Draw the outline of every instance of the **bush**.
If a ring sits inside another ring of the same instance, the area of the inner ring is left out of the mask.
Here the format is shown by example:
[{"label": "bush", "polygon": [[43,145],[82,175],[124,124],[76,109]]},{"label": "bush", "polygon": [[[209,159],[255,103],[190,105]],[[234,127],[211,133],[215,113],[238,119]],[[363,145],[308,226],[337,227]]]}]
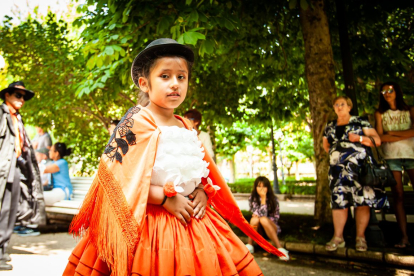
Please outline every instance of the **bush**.
[{"label": "bush", "polygon": [[[314,177],[300,177],[299,181],[316,181]],[[294,175],[290,175],[292,176],[285,176],[285,182],[290,181],[297,181]],[[281,181],[281,177],[279,180]]]},{"label": "bush", "polygon": [[237,181],[233,184],[244,184],[248,183],[252,185],[254,184],[255,178],[239,178],[241,179],[237,179]]},{"label": "bush", "polygon": [[[316,182],[312,181],[312,182],[299,181],[295,182],[286,182],[286,185],[280,185],[280,189],[282,193],[300,195],[315,195],[316,191]],[[284,192],[282,192],[282,188],[284,188]]]},{"label": "bush", "polygon": [[[279,181],[279,188],[282,194],[310,195],[314,195],[316,191],[316,180],[298,181],[294,180],[284,181],[287,183],[284,185]],[[228,185],[233,193],[251,193],[254,183],[254,178],[246,178],[237,180],[235,183],[229,183]]]},{"label": "bush", "polygon": [[229,184],[228,183],[229,189],[230,187],[232,193],[251,193],[253,188],[253,183],[241,183],[235,182],[237,183]]}]

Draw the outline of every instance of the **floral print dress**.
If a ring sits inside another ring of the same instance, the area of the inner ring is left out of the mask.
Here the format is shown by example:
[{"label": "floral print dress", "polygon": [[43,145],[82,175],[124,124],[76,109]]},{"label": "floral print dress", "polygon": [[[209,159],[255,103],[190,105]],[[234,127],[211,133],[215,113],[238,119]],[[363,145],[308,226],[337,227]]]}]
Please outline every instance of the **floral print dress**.
[{"label": "floral print dress", "polygon": [[378,209],[388,206],[388,202],[385,192],[379,189],[361,185],[358,180],[359,169],[363,161],[368,153],[368,158],[372,158],[371,150],[358,143],[349,142],[348,133],[354,133],[358,135],[363,135],[363,128],[373,128],[367,120],[357,116],[351,116],[348,125],[337,126],[336,120],[329,122],[325,128],[324,135],[327,139],[330,145],[329,155],[330,157],[329,182],[331,193],[331,205],[332,209],[344,209],[352,206],[356,207],[361,206],[369,206],[373,208]]},{"label": "floral print dress", "polygon": [[278,235],[281,231],[281,229],[279,225],[278,226],[278,221],[280,217],[279,204],[279,203],[276,197],[276,209],[274,213],[269,214],[268,209],[268,205],[266,204],[261,204],[257,202],[252,200],[252,197],[249,197],[249,204],[250,210],[253,214],[258,216],[259,218],[262,217],[268,217],[277,227],[277,231]]}]

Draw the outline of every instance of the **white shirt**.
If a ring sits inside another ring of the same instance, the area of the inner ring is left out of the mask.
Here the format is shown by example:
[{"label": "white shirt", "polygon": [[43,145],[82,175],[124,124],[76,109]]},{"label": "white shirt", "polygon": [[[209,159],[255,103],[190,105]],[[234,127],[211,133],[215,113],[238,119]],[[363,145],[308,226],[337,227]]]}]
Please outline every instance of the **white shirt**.
[{"label": "white shirt", "polygon": [[212,147],[212,143],[210,137],[210,136],[207,132],[201,131],[200,130],[200,134],[198,136],[204,147],[208,153],[211,158],[215,157],[214,156],[214,152]]},{"label": "white shirt", "polygon": [[45,160],[42,160],[42,161],[38,163],[39,168],[41,176],[41,181],[43,186],[47,181],[48,185],[51,185],[51,174],[49,173],[43,173],[43,172],[48,164],[49,163]]},{"label": "white shirt", "polygon": [[[412,125],[411,119],[409,111],[402,110],[393,110],[389,109],[381,115],[382,120],[382,124],[384,132],[393,131],[402,131],[410,129]],[[386,142],[382,143],[382,147],[384,154],[384,159],[399,159],[403,158],[410,159],[414,159],[414,137],[394,142]]]}]

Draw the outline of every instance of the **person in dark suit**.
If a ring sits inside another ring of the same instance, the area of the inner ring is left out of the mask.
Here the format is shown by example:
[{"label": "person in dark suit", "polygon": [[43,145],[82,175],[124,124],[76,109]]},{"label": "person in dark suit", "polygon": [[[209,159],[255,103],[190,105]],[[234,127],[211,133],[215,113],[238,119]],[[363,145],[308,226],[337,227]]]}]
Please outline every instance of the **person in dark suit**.
[{"label": "person in dark suit", "polygon": [[23,106],[25,102],[33,98],[34,92],[26,89],[23,82],[19,81],[10,84],[7,88],[0,91],[0,98],[4,100],[0,107],[0,214],[0,270],[11,270],[13,266],[7,263],[11,261],[10,257],[6,252],[7,247],[15,226],[16,220],[23,225],[34,224],[45,224],[46,220],[42,187],[40,179],[40,173],[31,142],[24,127],[23,121],[19,111]]}]

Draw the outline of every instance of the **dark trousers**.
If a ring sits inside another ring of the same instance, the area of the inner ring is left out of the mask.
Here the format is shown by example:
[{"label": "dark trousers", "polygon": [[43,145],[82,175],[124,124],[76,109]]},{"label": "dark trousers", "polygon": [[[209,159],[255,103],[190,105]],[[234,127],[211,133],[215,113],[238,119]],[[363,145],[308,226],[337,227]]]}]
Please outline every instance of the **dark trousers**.
[{"label": "dark trousers", "polygon": [[7,183],[4,194],[2,204],[0,215],[0,259],[2,259],[7,247],[13,231],[16,219],[16,216],[18,209],[20,194],[20,169],[16,167],[14,181],[13,183]]}]

